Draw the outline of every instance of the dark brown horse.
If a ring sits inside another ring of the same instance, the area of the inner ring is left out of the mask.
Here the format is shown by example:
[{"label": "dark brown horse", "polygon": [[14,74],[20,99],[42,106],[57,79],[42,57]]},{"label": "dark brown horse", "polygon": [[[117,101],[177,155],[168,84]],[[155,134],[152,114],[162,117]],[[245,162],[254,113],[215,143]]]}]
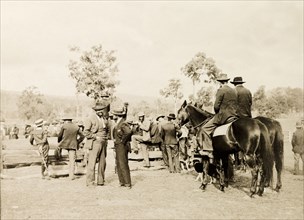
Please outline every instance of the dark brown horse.
[{"label": "dark brown horse", "polygon": [[277,121],[276,120],[261,116],[259,116],[254,119],[256,119],[263,123],[267,128],[270,136],[270,142],[274,156],[274,160],[277,173],[277,178],[276,187],[275,189],[278,193],[282,186],[281,177],[281,173],[283,169],[284,157],[284,137],[282,129],[281,124]]},{"label": "dark brown horse", "polygon": [[[265,184],[269,183],[272,179],[273,153],[271,148],[269,135],[267,127],[258,120],[247,118],[239,118],[231,123],[227,131],[227,134],[212,137],[214,152],[214,159],[221,161],[222,171],[218,172],[223,174],[219,177],[224,177],[224,181],[220,181],[220,188],[223,192],[224,186],[228,186],[228,161],[229,155],[239,151],[244,153],[246,162],[252,169],[252,179],[250,191],[252,197],[256,192],[259,196],[263,194]],[[201,147],[202,139],[203,136],[201,132],[203,132],[201,128],[208,118],[212,117],[214,115],[190,104],[188,105],[185,101],[178,112],[178,118],[181,124],[183,124],[190,120],[193,126],[198,128],[197,136],[199,147]],[[207,184],[208,162],[205,161],[205,168],[202,185],[202,189],[205,189]],[[258,191],[255,190],[257,189],[258,173],[261,177]]]}]

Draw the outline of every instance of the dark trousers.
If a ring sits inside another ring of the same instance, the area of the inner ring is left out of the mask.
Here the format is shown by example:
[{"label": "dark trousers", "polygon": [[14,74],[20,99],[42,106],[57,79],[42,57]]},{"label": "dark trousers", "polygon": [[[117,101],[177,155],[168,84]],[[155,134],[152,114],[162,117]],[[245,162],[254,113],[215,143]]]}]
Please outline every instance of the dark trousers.
[{"label": "dark trousers", "polygon": [[168,155],[169,171],[172,173],[180,172],[181,171],[180,167],[179,156],[179,151],[177,143],[176,145],[166,145],[166,148]]},{"label": "dark trousers", "polygon": [[115,144],[116,158],[117,173],[118,175],[119,181],[121,186],[131,186],[131,180],[130,171],[128,163],[128,150],[127,146],[121,143],[117,144]]},{"label": "dark trousers", "polygon": [[95,140],[93,143],[92,148],[89,152],[88,163],[87,167],[86,182],[87,185],[93,185],[95,180],[95,167],[98,160],[98,164],[97,183],[98,185],[102,185],[104,184],[106,164],[107,141],[105,140],[99,141],[101,140]]}]

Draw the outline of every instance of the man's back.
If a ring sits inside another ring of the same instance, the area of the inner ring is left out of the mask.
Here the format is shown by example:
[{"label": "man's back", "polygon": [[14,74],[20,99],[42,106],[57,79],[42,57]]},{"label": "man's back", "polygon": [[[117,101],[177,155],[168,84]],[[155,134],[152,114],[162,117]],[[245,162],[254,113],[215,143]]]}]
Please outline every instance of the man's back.
[{"label": "man's back", "polygon": [[229,117],[238,115],[237,114],[236,112],[237,108],[237,95],[236,91],[227,85],[224,85],[220,88],[219,88],[216,94],[216,99],[214,104],[214,108],[215,114],[216,112],[215,119],[216,123],[220,124],[224,124]]},{"label": "man's back", "polygon": [[304,129],[297,129],[293,134],[292,141],[293,151],[296,153],[304,153]]},{"label": "man's back", "polygon": [[78,142],[77,141],[77,136],[79,132],[79,126],[74,123],[70,122],[68,122],[62,126],[62,128],[58,136],[59,147],[65,149],[77,149]]},{"label": "man's back", "polygon": [[237,112],[238,116],[243,117],[252,117],[251,112],[252,99],[252,95],[250,91],[242,85],[240,84],[241,85],[237,85],[235,88],[237,92],[237,103],[238,107],[237,108]]},{"label": "man's back", "polygon": [[163,123],[161,126],[163,135],[163,140],[165,145],[173,145],[178,143],[176,136],[176,131],[177,133],[175,126],[173,122],[169,121],[167,123]]}]

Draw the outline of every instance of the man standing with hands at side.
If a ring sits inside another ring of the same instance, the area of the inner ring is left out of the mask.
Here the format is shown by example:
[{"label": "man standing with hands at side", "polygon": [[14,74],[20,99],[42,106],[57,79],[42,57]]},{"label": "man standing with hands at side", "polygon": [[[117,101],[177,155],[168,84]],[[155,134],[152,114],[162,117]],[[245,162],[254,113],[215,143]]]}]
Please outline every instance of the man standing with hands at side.
[{"label": "man standing with hands at side", "polygon": [[95,167],[97,162],[99,163],[98,166],[97,185],[102,186],[104,185],[105,177],[106,162],[107,148],[107,144],[109,128],[108,121],[103,116],[108,114],[109,103],[104,102],[98,103],[92,109],[96,111],[89,116],[85,122],[84,129],[84,134],[87,139],[84,148],[89,149],[89,153],[87,169],[86,180],[86,185],[90,187],[90,186],[94,186],[95,178]]},{"label": "man standing with hands at side", "polygon": [[75,169],[76,151],[78,148],[78,144],[82,142],[84,138],[84,136],[80,130],[80,127],[76,124],[72,122],[72,118],[70,117],[65,117],[62,119],[64,122],[64,124],[61,129],[58,136],[58,144],[59,142],[58,148],[62,149],[66,149],[68,151],[69,159],[69,177],[70,181],[75,179],[74,174]]},{"label": "man standing with hands at side", "polygon": [[116,154],[116,160],[117,172],[120,184],[120,186],[125,187],[131,189],[131,182],[130,171],[128,163],[129,143],[131,139],[131,135],[132,133],[131,129],[129,125],[126,121],[126,110],[123,108],[117,108],[112,111],[113,116],[114,115],[118,117],[117,122],[114,128],[113,134],[114,142],[114,146]]}]

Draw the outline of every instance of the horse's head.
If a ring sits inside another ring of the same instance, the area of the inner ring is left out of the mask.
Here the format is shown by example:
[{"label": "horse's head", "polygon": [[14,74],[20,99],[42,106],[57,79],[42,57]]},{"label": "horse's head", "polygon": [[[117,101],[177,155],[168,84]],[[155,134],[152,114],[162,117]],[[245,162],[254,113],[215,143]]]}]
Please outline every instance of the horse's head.
[{"label": "horse's head", "polygon": [[208,118],[212,117],[213,115],[213,114],[206,111],[195,106],[190,103],[189,104],[185,101],[184,101],[181,107],[178,111],[178,116],[177,116],[179,123],[181,126],[190,121],[193,126],[196,127],[201,124]]},{"label": "horse's head", "polygon": [[180,109],[178,110],[177,114],[177,118],[178,122],[180,125],[181,126],[185,124],[189,121],[189,115],[186,109],[188,104],[187,105],[187,101],[185,100],[182,105]]}]

